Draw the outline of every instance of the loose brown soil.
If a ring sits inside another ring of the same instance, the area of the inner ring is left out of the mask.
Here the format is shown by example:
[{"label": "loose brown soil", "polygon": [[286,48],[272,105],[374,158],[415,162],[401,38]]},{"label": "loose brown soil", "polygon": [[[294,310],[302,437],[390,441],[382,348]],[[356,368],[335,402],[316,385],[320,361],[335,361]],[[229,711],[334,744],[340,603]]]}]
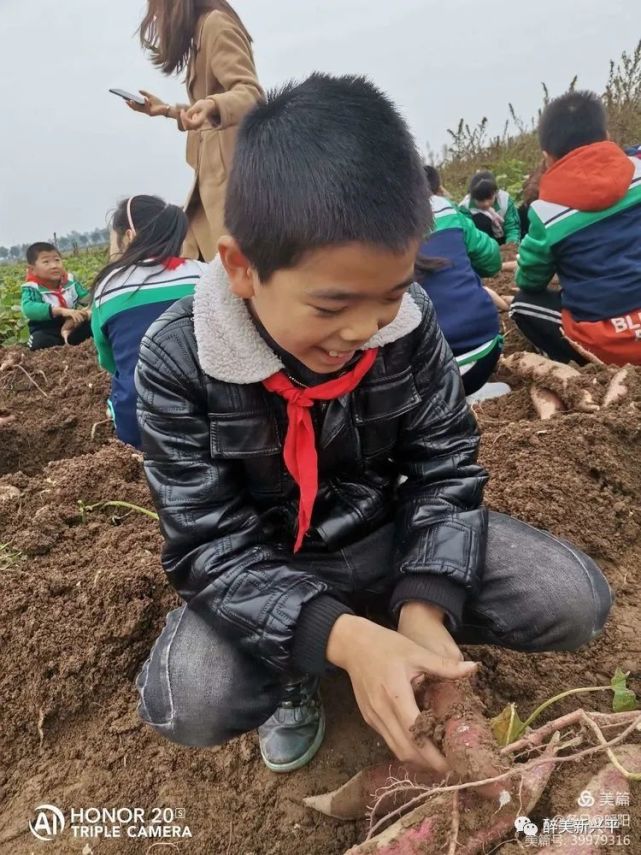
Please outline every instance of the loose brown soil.
[{"label": "loose brown soil", "polygon": [[[10,855],[37,853],[193,853],[210,855],[340,855],[363,836],[363,823],[340,823],[302,807],[302,797],[335,789],[358,770],[389,757],[379,739],[359,718],[347,679],[339,677],[324,684],[329,729],[323,749],[308,768],[288,776],[274,776],[262,766],[254,733],[219,749],[205,750],[170,745],[137,719],[134,679],[163,624],[166,612],[180,601],[166,584],[159,562],[160,538],[155,521],[138,514],[104,509],[83,515],[78,504],[118,499],[151,508],[139,457],[103,432],[91,439],[92,424],[103,419],[108,379],[96,369],[90,346],[26,356],[23,365],[48,395],[46,399],[21,371],[0,376],[0,415],[17,414],[19,424],[0,428],[0,544],[7,545],[0,553],[0,853]],[[619,404],[595,415],[567,414],[545,422],[536,421],[525,387],[476,409],[483,432],[482,459],[493,475],[486,493],[488,505],[571,539],[600,560],[617,594],[617,602],[604,636],[577,654],[522,655],[492,648],[471,648],[468,654],[484,664],[479,693],[492,716],[513,700],[525,714],[546,697],[568,688],[608,681],[618,665],[632,672],[631,685],[640,693],[641,468],[636,458],[641,451],[641,371],[635,371],[629,395]],[[35,807],[43,803],[70,807],[182,807],[193,837],[162,847],[150,840],[76,840],[70,837],[40,844],[27,829]],[[533,820],[573,811],[576,796],[600,762],[559,766]],[[633,789],[631,847],[615,850],[641,855],[641,792]],[[584,706],[608,710],[607,695],[590,695]],[[550,713],[554,717],[577,707],[577,700],[567,699]]]},{"label": "loose brown soil", "polygon": [[0,417],[12,415],[16,421],[0,428],[0,474],[21,470],[28,473],[38,472],[48,461],[73,457],[93,450],[112,433],[108,423],[99,425],[91,438],[93,424],[106,420],[106,399],[110,385],[109,376],[98,368],[93,343],[87,342],[77,347],[56,348],[32,353],[24,348],[0,349],[0,363],[11,353],[18,352],[21,357],[20,367],[12,367],[0,373]]}]

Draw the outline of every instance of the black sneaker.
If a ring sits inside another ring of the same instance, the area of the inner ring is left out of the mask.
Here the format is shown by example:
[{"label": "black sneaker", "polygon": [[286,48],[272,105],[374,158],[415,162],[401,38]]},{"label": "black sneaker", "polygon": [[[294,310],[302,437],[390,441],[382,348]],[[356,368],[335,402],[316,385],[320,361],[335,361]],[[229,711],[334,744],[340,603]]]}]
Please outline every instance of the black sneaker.
[{"label": "black sneaker", "polygon": [[299,681],[286,684],[280,705],[269,719],[258,728],[260,751],[265,764],[272,772],[290,772],[301,768],[311,761],[321,746],[325,731],[325,716],[318,690],[319,678],[307,677]]}]

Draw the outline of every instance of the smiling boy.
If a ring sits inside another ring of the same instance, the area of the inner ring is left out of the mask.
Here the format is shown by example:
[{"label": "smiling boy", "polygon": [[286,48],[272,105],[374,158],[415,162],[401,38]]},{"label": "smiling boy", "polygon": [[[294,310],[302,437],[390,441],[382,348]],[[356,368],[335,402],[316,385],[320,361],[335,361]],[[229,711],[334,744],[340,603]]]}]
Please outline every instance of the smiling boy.
[{"label": "smiling boy", "polygon": [[[180,301],[151,328],[142,345],[136,380],[145,469],[165,539],[163,568],[186,604],[172,611],[137,679],[140,717],[170,741],[211,747],[258,726],[262,760],[275,772],[299,769],[313,757],[323,740],[324,715],[318,692],[319,677],[331,666],[347,670],[360,711],[400,760],[446,772],[445,760],[430,742],[417,746],[409,731],[418,713],[411,682],[422,674],[461,679],[474,671],[474,663],[464,662],[457,642],[499,644],[527,651],[576,649],[600,633],[611,604],[609,586],[593,561],[568,544],[506,516],[488,512],[481,503],[487,475],[477,461],[479,437],[453,357],[437,325],[432,305],[412,279],[416,251],[431,222],[429,194],[420,160],[407,127],[389,101],[364,78],[314,75],[299,85],[289,85],[251,113],[241,127],[227,195],[227,235],[219,241],[219,256],[197,286],[194,298]],[[389,629],[364,616],[381,605],[388,613]]]}]

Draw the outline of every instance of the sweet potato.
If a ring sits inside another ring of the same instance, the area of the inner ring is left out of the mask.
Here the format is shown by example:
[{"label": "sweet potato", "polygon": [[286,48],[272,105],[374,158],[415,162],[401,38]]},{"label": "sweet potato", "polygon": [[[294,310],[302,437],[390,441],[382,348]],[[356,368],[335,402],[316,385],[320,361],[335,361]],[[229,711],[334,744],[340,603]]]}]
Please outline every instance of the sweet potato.
[{"label": "sweet potato", "polygon": [[516,786],[511,787],[519,797],[515,797],[498,812],[488,816],[489,822],[484,823],[482,815],[476,818],[470,826],[473,832],[469,838],[461,841],[461,847],[457,849],[457,855],[475,855],[487,851],[487,847],[497,844],[503,837],[513,833],[515,819],[523,813],[528,814],[534,810],[546,787],[554,769],[558,738],[550,742],[542,758],[542,762],[525,771],[523,775],[514,779]]},{"label": "sweet potato", "polygon": [[425,853],[438,853],[447,843],[451,823],[450,816],[451,798],[444,794],[424,803],[371,839],[348,850],[344,855],[398,855],[425,855]]},{"label": "sweet potato", "polygon": [[[629,780],[609,762],[587,782],[583,790],[590,792],[595,799],[594,806],[582,808],[578,806],[576,811],[566,815],[563,819],[586,818],[590,819],[626,812],[621,807],[600,804],[599,794],[608,792],[613,793],[629,793]],[[604,829],[594,828],[593,834],[588,830],[581,830],[578,836],[589,837],[593,835],[596,839],[594,845],[573,845],[571,841],[573,835],[565,832],[558,835],[563,840],[536,851],[550,855],[557,853],[564,853],[564,855],[596,855],[604,850],[598,843],[598,839],[601,834],[608,834]],[[618,758],[630,771],[641,771],[641,746],[629,745],[614,750]],[[626,829],[621,829],[620,833],[625,834]]]},{"label": "sweet potato", "polygon": [[627,395],[628,391],[626,384],[628,377],[628,370],[625,367],[615,374],[610,383],[607,391],[603,400],[603,406],[606,407],[618,402]]},{"label": "sweet potato", "polygon": [[[509,769],[509,765],[501,755],[480,701],[474,693],[469,680],[453,682],[425,683],[418,698],[419,705],[425,712],[421,714],[413,730],[418,740],[429,735],[429,727],[433,727],[435,737],[457,781],[472,781],[495,777]],[[486,798],[498,801],[506,790],[506,782],[498,782],[479,788],[478,792]]]},{"label": "sweet potato", "polygon": [[[306,806],[330,817],[345,820],[355,820],[362,819],[368,810],[377,800],[375,794],[387,785],[390,780],[409,780],[420,786],[436,786],[441,780],[435,773],[425,772],[412,772],[397,761],[370,767],[358,773],[339,788],[329,793],[304,798],[303,802]],[[409,788],[405,790],[392,790],[378,803],[375,817],[384,816],[404,804],[417,794],[415,790]]]},{"label": "sweet potato", "polygon": [[[520,799],[512,798],[496,809],[471,789],[461,791],[459,812],[462,821],[458,836],[457,855],[478,855],[513,831],[516,817],[523,812],[529,813],[534,809],[546,786],[553,769],[558,740],[554,740],[547,748],[539,764],[525,771],[521,777],[514,777],[519,785],[513,788],[520,793]],[[450,841],[452,793],[441,793],[423,803],[379,834],[367,841],[350,849],[345,855],[424,855],[446,851]]]},{"label": "sweet potato", "polygon": [[549,389],[543,388],[533,385],[530,389],[530,397],[540,419],[543,420],[548,420],[558,413],[565,410],[563,403],[559,397]]},{"label": "sweet potato", "polygon": [[569,408],[582,412],[596,412],[599,408],[590,391],[580,387],[584,379],[580,371],[571,366],[555,362],[537,354],[524,352],[513,354],[503,359],[504,366],[517,375],[555,393]]}]

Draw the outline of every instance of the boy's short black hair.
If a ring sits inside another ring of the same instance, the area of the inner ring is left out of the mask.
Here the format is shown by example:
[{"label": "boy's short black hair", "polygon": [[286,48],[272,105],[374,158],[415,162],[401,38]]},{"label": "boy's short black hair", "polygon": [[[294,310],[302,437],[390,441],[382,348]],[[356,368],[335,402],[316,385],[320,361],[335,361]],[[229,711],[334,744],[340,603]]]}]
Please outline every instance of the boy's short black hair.
[{"label": "boy's short black hair", "polygon": [[539,122],[538,133],[541,149],[556,158],[562,158],[577,148],[608,139],[607,120],[607,112],[601,99],[596,93],[589,91],[570,91],[551,101],[544,109]]},{"label": "boy's short black hair", "polygon": [[402,252],[412,240],[421,238],[431,224],[429,193],[420,158],[407,125],[389,100],[366,78],[359,76],[334,77],[316,72],[300,84],[290,83],[268,94],[267,102],[254,108],[240,127],[226,198],[226,221],[228,228],[264,283],[278,270],[295,266],[306,252],[326,246],[362,242]]},{"label": "boy's short black hair", "polygon": [[490,199],[498,193],[498,185],[494,174],[488,170],[483,170],[476,173],[472,178],[469,185],[469,192],[472,199],[476,201],[484,201]]},{"label": "boy's short black hair", "polygon": [[428,183],[433,194],[437,194],[441,189],[441,177],[436,167],[426,164],[424,170]]},{"label": "boy's short black hair", "polygon": [[28,247],[26,254],[26,260],[29,265],[34,265],[37,261],[40,254],[47,252],[53,252],[60,253],[57,247],[50,243],[44,242],[36,242]]}]

